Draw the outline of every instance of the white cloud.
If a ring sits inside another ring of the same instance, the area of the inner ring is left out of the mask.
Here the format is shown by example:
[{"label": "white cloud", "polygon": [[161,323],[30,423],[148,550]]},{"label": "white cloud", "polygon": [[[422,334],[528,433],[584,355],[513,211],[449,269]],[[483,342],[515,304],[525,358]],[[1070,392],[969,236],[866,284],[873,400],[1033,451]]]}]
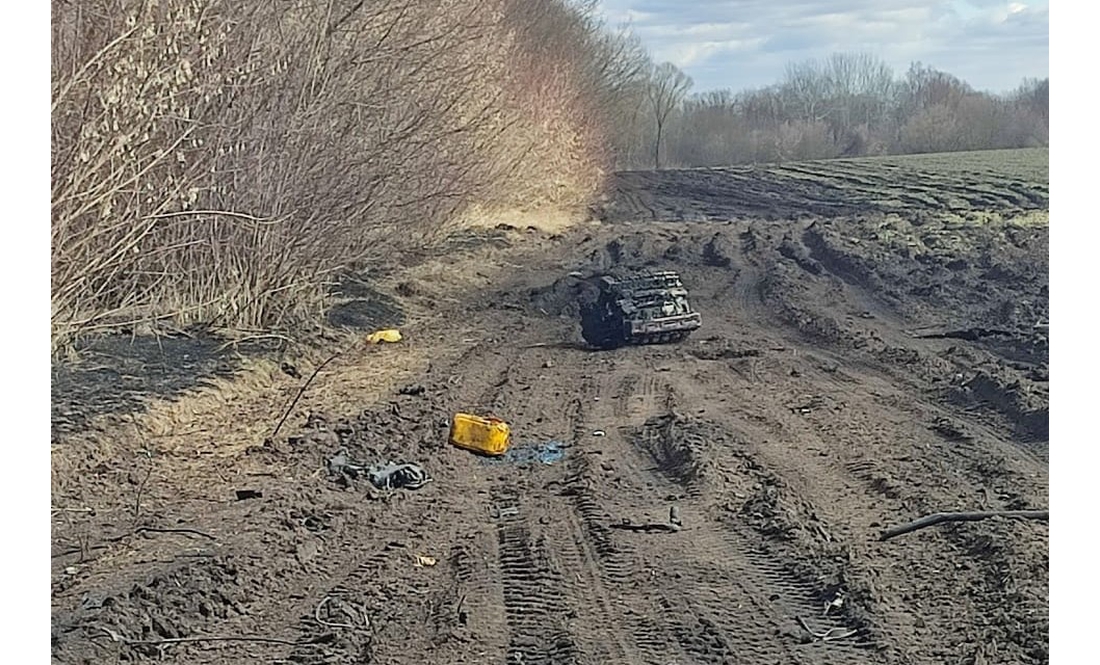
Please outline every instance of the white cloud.
[{"label": "white cloud", "polygon": [[621,17],[632,16],[630,23],[656,59],[674,62],[696,80],[695,90],[752,87],[778,82],[788,62],[823,57],[838,51],[864,51],[880,57],[902,74],[915,59],[957,75],[981,89],[1008,90],[1023,78],[1048,76],[1048,10],[1046,1],[966,0],[833,0],[828,3],[808,0],[602,0],[601,4],[610,22],[621,23]]},{"label": "white cloud", "polygon": [[765,39],[757,38],[755,39],[694,42],[674,45],[666,49],[656,50],[653,54],[658,61],[668,61],[685,70],[696,64],[701,63],[721,55],[743,52],[759,47]]}]

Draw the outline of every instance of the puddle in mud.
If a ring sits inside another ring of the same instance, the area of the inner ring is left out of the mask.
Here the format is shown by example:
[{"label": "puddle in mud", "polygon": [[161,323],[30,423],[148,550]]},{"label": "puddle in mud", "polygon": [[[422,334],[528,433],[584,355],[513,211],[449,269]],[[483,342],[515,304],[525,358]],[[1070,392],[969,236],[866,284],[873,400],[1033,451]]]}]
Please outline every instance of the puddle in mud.
[{"label": "puddle in mud", "polygon": [[522,466],[540,463],[548,466],[565,458],[565,445],[561,442],[552,440],[535,444],[525,443],[511,447],[504,455],[493,458],[483,458],[483,463],[489,465],[496,465],[513,464]]}]

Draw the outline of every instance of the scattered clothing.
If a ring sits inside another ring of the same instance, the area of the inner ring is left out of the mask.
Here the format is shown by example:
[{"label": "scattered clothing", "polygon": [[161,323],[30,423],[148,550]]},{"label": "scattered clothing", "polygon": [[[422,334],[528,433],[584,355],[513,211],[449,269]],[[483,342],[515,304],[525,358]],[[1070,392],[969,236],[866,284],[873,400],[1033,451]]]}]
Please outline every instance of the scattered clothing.
[{"label": "scattered clothing", "polygon": [[391,461],[386,463],[368,467],[350,458],[344,451],[329,459],[327,464],[329,472],[335,475],[341,475],[353,478],[365,477],[378,489],[403,489],[415,490],[420,488],[432,480],[429,474],[419,465],[412,463],[396,463]]},{"label": "scattered clothing", "polygon": [[379,465],[372,467],[368,470],[369,478],[372,484],[379,489],[396,489],[403,488],[413,490],[419,489],[432,480],[424,469],[418,465],[410,463],[390,463],[384,465]]}]

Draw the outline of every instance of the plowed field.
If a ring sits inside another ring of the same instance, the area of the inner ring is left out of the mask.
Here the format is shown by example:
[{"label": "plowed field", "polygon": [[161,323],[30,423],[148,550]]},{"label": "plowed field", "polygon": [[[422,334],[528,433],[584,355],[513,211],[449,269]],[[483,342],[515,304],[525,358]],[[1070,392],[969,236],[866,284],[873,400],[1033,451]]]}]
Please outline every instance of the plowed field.
[{"label": "plowed field", "polygon": [[[115,355],[55,368],[53,649],[54,662],[303,663],[714,663],[759,664],[1046,663],[1049,640],[1047,523],[1003,518],[939,525],[880,542],[881,531],[934,512],[1044,509],[1048,490],[1046,151],[825,162],[742,170],[692,170],[620,174],[596,221],[559,234],[508,227],[466,235],[445,254],[409,257],[369,286],[402,328],[403,342],[347,349],[316,374],[276,438],[269,435],[318,362],[258,352],[235,362],[235,375],[167,394],[160,373],[143,396],[130,380],[117,408],[96,410],[83,387],[125,363]],[[647,267],[679,270],[704,325],[683,343],[591,352],[580,342],[577,303],[583,285],[571,273]],[[515,456],[487,460],[447,444],[447,421],[457,410],[495,414],[512,424]],[[377,490],[363,476],[329,464],[338,453],[368,465],[390,460],[420,464],[433,479],[420,489]],[[682,528],[667,528],[673,508]],[[142,372],[129,358],[127,376]]]}]

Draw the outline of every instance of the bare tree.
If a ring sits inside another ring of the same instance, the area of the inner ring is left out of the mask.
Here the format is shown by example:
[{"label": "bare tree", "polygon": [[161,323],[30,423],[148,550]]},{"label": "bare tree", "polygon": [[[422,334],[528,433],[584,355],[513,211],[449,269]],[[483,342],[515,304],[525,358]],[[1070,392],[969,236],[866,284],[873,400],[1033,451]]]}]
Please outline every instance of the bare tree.
[{"label": "bare tree", "polygon": [[1025,78],[1020,86],[1011,97],[1018,104],[1037,115],[1044,125],[1049,122],[1049,77],[1041,80],[1032,78]]},{"label": "bare tree", "polygon": [[903,112],[910,116],[916,113],[934,106],[943,105],[955,109],[963,98],[974,93],[972,87],[955,76],[915,62],[910,67],[906,75],[904,85],[904,100],[901,107]]},{"label": "bare tree", "polygon": [[816,61],[810,60],[804,62],[787,64],[781,88],[784,96],[797,114],[796,119],[814,122],[824,120],[828,111],[822,108],[826,105],[829,90],[829,84],[826,73]]},{"label": "bare tree", "polygon": [[836,53],[824,60],[809,60],[788,65],[779,91],[792,110],[787,120],[802,120],[809,123],[826,121],[837,140],[852,142],[856,128],[862,126],[865,130],[885,124],[896,98],[898,89],[892,69],[884,62],[869,54],[861,53]]},{"label": "bare tree", "polygon": [[647,88],[647,97],[650,108],[653,112],[656,124],[656,134],[654,146],[654,168],[660,169],[660,152],[662,137],[666,123],[670,115],[680,104],[692,86],[692,79],[671,63],[666,62],[653,68]]}]

